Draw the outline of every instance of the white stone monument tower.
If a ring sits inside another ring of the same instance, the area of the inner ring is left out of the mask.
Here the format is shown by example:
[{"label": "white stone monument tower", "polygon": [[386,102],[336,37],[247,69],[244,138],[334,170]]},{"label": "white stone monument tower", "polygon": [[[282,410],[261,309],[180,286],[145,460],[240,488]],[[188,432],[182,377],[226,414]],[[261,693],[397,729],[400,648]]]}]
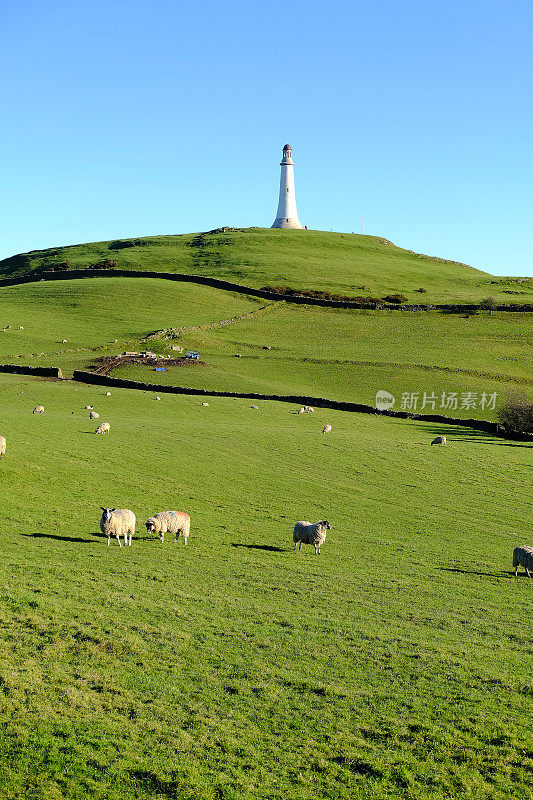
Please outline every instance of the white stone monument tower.
[{"label": "white stone monument tower", "polygon": [[283,155],[281,163],[280,190],[279,201],[276,218],[271,228],[298,229],[304,228],[299,221],[295,198],[294,177],[294,163],[292,157],[291,145],[287,144],[283,147]]}]

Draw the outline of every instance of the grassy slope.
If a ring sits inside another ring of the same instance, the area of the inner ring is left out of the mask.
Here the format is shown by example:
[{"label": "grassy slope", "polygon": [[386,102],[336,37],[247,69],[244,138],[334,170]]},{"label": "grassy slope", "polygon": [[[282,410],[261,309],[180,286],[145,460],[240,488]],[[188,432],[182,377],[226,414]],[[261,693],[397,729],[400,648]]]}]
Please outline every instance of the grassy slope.
[{"label": "grassy slope", "polygon": [[[440,398],[441,392],[497,392],[501,401],[507,392],[518,389],[531,393],[531,314],[482,313],[468,317],[428,312],[349,311],[275,304],[259,301],[206,287],[144,279],[118,278],[31,284],[0,289],[1,322],[14,326],[0,334],[0,362],[59,366],[66,372],[90,366],[98,355],[119,353],[126,349],[154,349],[169,354],[172,342],[142,341],[141,337],[156,329],[178,326],[204,326],[233,317],[243,317],[229,326],[186,332],[178,341],[182,346],[200,350],[207,367],[188,369],[171,368],[165,373],[155,373],[151,368],[129,367],[113,371],[116,376],[216,390],[251,391],[282,394],[297,393],[373,404],[377,389],[388,389],[400,400],[402,392],[434,392]],[[458,410],[457,416],[494,418],[493,411]]]},{"label": "grassy slope", "polygon": [[[533,765],[531,642],[524,622],[530,615],[531,586],[525,577],[515,581],[510,572],[511,549],[528,538],[524,527],[529,501],[527,469],[531,447],[458,431],[446,449],[427,446],[435,431],[432,426],[325,411],[301,418],[284,405],[262,403],[256,413],[243,401],[214,399],[203,409],[199,400],[114,390],[108,399],[101,389],[0,375],[1,434],[8,437],[8,452],[0,464],[1,481],[12,488],[2,503],[1,616],[2,797],[139,799],[160,797],[228,798],[411,798],[474,797],[478,800],[529,800]],[[141,523],[152,511],[176,506],[192,513],[192,534],[187,548],[145,539],[140,528],[131,550],[109,547],[96,535],[100,504],[132,507]],[[291,553],[291,526],[296,519],[328,517],[334,526],[318,559],[309,550]],[[94,437],[84,404],[92,403],[111,424],[110,437]],[[45,416],[30,415],[38,401],[46,406]],[[334,426],[330,438],[319,433],[326,420]]]},{"label": "grassy slope", "polygon": [[[314,231],[292,231],[252,228],[217,234],[191,234],[176,236],[142,237],[143,245],[124,249],[109,249],[109,242],[93,243],[22,254],[0,262],[0,274],[11,275],[51,266],[69,259],[73,267],[85,267],[106,258],[112,258],[125,268],[189,273],[219,277],[253,287],[259,287],[266,284],[283,285],[306,289],[322,289],[349,295],[366,295],[381,296],[391,293],[404,293],[412,303],[477,301],[491,294],[500,302],[533,302],[533,284],[508,284],[507,279],[496,279],[486,273],[448,261],[419,255],[397,247],[383,239],[376,237]],[[428,293],[418,294],[417,288],[425,288]]]}]

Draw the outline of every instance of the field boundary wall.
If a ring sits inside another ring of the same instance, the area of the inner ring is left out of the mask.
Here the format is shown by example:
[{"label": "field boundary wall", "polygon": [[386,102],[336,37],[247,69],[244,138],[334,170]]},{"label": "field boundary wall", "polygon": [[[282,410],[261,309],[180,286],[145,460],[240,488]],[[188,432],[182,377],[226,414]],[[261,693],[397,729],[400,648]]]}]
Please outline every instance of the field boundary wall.
[{"label": "field boundary wall", "polygon": [[212,396],[256,400],[266,400],[291,403],[301,406],[308,406],[406,419],[472,428],[503,438],[533,442],[533,435],[509,432],[497,423],[484,420],[455,418],[438,415],[426,415],[400,411],[380,410],[368,405],[308,396],[292,395],[270,395],[247,392],[218,391],[160,384],[147,383],[97,374],[91,372],[75,370],[73,374],[73,380],[89,384],[154,392],[207,397]]},{"label": "field boundary wall", "polygon": [[[339,301],[310,297],[303,295],[286,295],[266,290],[253,288],[207,276],[139,270],[115,269],[97,269],[86,268],[69,270],[62,272],[41,272],[10,278],[0,278],[0,288],[43,281],[72,280],[97,277],[114,277],[151,278],[198,284],[269,300],[308,305],[347,309],[399,310],[416,311],[438,310],[450,313],[472,313],[481,309],[480,304],[412,304],[368,303],[352,301]],[[521,304],[511,303],[495,306],[493,310],[516,312],[533,312],[533,304]]]},{"label": "field boundary wall", "polygon": [[62,379],[63,378],[61,368],[49,367],[44,367],[36,366],[36,367],[20,365],[3,364],[5,365],[0,365],[0,373],[7,373],[25,375],[33,375],[37,376]]}]

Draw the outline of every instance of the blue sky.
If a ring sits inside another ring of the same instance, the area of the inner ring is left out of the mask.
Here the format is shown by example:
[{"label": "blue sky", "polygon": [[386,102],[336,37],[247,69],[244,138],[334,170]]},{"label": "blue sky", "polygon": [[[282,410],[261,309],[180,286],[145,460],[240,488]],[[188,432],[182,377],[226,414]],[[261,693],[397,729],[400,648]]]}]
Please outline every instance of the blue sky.
[{"label": "blue sky", "polygon": [[302,223],[315,229],[361,232],[385,237],[403,247],[464,262],[496,274],[531,275],[532,98],[533,6],[530,2],[380,0],[376,3],[299,1],[288,3],[138,0],[54,0],[3,0],[0,39],[0,143],[3,156],[3,190],[0,197],[0,258],[36,248],[133,236],[192,232],[222,226],[271,226],[276,213],[281,149],[285,141],[293,145],[298,209]]}]

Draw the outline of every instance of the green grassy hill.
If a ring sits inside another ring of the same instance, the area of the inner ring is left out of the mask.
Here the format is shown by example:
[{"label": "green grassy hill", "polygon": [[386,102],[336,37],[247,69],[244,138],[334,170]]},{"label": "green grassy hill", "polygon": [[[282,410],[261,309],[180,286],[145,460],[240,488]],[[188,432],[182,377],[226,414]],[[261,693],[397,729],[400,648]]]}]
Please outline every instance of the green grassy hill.
[{"label": "green grassy hill", "polygon": [[[447,796],[483,800],[530,800],[533,763],[530,613],[531,581],[510,571],[513,547],[530,542],[528,529],[530,444],[507,441],[461,428],[326,410],[300,416],[291,404],[210,397],[205,408],[200,398],[113,389],[107,398],[103,387],[0,374],[0,434],[7,438],[7,452],[0,462],[0,587],[0,797],[12,800],[323,800],[439,800]],[[0,287],[0,363],[60,366],[66,375],[128,349],[175,355],[174,346],[201,350],[203,364],[159,372],[145,366],[121,366],[113,374],[204,389],[311,395],[373,404],[377,389],[402,393],[436,394],[438,414],[441,393],[498,393],[498,406],[509,390],[533,394],[530,364],[533,314],[483,311],[474,314],[334,309],[270,302],[213,288],[158,279],[108,277]],[[76,268],[113,256],[122,266],[215,275],[252,286],[277,283],[360,294],[364,270],[369,293],[402,292],[411,300],[517,299],[489,276],[450,262],[428,261],[371,237],[253,229],[186,237],[161,237],[123,249],[104,243],[30,254],[1,262],[3,274],[48,268],[68,258]],[[151,513],[172,508],[190,512],[192,525],[188,547],[146,537],[142,523]],[[129,507],[138,515],[133,548],[108,547],[97,530],[101,506]],[[292,527],[297,519],[322,519],[333,523],[320,557],[292,550]],[[90,404],[111,427],[109,436],[96,436],[85,406]],[[497,409],[445,409],[451,415],[494,419]],[[448,447],[430,447],[433,436],[446,432]],[[524,284],[507,284],[509,291],[529,291]],[[44,416],[30,413],[43,403]],[[419,283],[428,293],[412,293]]]},{"label": "green grassy hill", "polygon": [[499,303],[533,301],[533,281],[518,282],[514,279],[494,277],[465,265],[404,250],[379,237],[313,231],[289,231],[273,229],[250,228],[218,232],[154,237],[62,247],[19,255],[0,261],[0,275],[9,276],[56,267],[66,262],[73,268],[84,268],[107,259],[115,260],[121,268],[178,272],[216,277],[256,288],[266,285],[286,285],[298,289],[318,289],[351,296],[382,296],[399,293],[405,295],[411,303],[475,302],[492,295]]},{"label": "green grassy hill", "polygon": [[[445,449],[428,445],[438,428],[418,423],[321,410],[300,418],[289,405],[264,402],[256,412],[247,401],[212,398],[206,409],[200,399],[118,390],[105,397],[103,388],[0,375],[1,432],[9,446],[0,463],[2,486],[1,537],[0,796],[16,800],[39,798],[130,800],[193,798],[200,800],[285,800],[474,797],[478,800],[530,800],[533,763],[530,613],[531,581],[511,574],[512,549],[526,540],[527,470],[531,447],[457,430]],[[193,519],[188,546],[146,538],[142,522],[163,507],[187,510]],[[132,508],[139,519],[132,549],[108,546],[97,530],[101,504]],[[292,551],[292,525],[298,519],[329,519],[333,526],[318,558],[309,547]],[[91,403],[111,425],[109,437],[96,436],[84,406]],[[45,415],[31,415],[37,402],[45,405]],[[325,421],[334,427],[329,437],[320,433]]]},{"label": "green grassy hill", "polygon": [[[416,410],[495,420],[497,409],[508,393],[519,391],[533,396],[533,382],[530,369],[533,334],[533,313],[480,312],[471,316],[426,312],[343,310],[272,303],[208,287],[141,278],[94,278],[81,280],[34,283],[0,289],[0,363],[59,366],[67,376],[75,369],[90,369],[101,356],[117,355],[125,350],[149,349],[173,356],[172,345],[201,350],[203,367],[186,369],[170,366],[166,372],[155,372],[153,367],[125,366],[112,370],[114,376],[207,389],[283,394],[302,394],[374,405],[376,391],[384,389],[395,394],[398,410],[403,393],[419,394]],[[174,339],[145,339],[147,335],[164,328],[183,331]],[[442,394],[458,393],[458,408],[441,408]],[[479,408],[482,394],[497,394],[497,408]],[[461,395],[475,392],[478,405],[461,409]],[[424,392],[438,399],[422,409]]]}]

